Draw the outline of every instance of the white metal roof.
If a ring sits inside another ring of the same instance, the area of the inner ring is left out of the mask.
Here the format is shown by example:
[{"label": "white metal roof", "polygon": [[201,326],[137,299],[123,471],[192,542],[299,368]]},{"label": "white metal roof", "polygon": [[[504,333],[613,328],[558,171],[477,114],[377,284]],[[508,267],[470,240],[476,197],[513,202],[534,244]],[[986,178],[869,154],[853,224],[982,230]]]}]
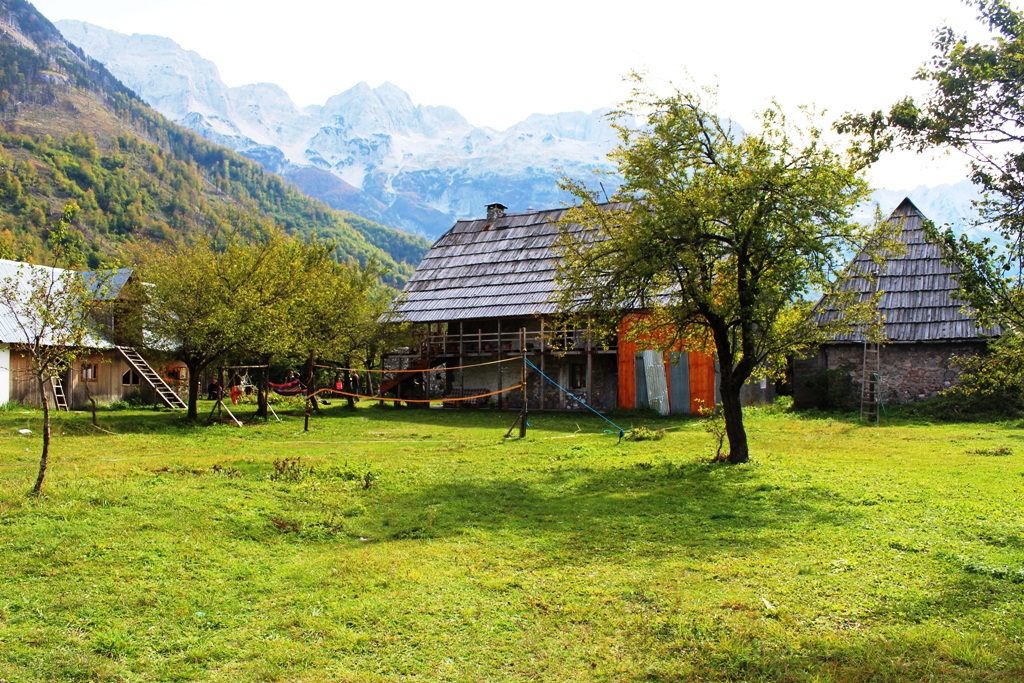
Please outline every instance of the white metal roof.
[{"label": "white metal roof", "polygon": [[[16,282],[23,302],[27,301],[31,290],[33,275],[43,274],[54,279],[55,286],[60,287],[60,283],[69,272],[79,275],[76,271],[69,271],[62,269],[8,260],[0,259],[0,287],[6,287],[8,282]],[[30,327],[31,319],[29,315],[18,314],[5,305],[0,304],[0,344],[25,344],[33,342],[38,331]],[[90,348],[111,348],[110,343],[89,334],[84,345]],[[53,343],[53,339],[44,337],[43,344]]]}]

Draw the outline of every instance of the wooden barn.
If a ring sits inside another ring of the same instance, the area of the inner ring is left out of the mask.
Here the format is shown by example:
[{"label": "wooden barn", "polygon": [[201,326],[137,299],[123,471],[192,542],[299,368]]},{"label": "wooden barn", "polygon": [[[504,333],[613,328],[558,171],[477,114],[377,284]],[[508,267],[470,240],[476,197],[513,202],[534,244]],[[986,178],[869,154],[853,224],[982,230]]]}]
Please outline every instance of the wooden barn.
[{"label": "wooden barn", "polygon": [[[900,238],[906,247],[905,253],[888,258],[876,265],[863,253],[852,263],[856,273],[877,273],[875,285],[867,278],[856,278],[845,283],[846,290],[858,291],[868,295],[880,290],[879,314],[884,324],[886,341],[880,345],[871,344],[859,333],[845,335],[825,344],[811,357],[794,359],[794,402],[801,407],[827,406],[852,408],[864,403],[869,412],[875,412],[879,400],[885,404],[897,404],[933,397],[956,382],[959,370],[953,357],[983,351],[988,338],[999,333],[999,329],[982,329],[955,298],[958,269],[943,263],[940,248],[927,240],[922,224],[927,219],[907,197],[895,210],[889,220],[902,222]],[[824,299],[819,304],[819,320],[832,319],[839,311],[828,307]]]},{"label": "wooden barn", "polygon": [[[711,407],[717,402],[715,359],[700,353],[663,353],[626,339],[629,321],[624,321],[615,339],[597,339],[589,330],[553,328],[557,256],[553,250],[565,209],[506,214],[502,204],[488,205],[486,219],[459,221],[433,245],[406,286],[397,312],[401,319],[420,325],[422,342],[388,361],[412,369],[466,367],[520,355],[523,343],[529,360],[551,379],[599,411],[649,407],[665,414],[694,412],[700,401]],[[520,383],[521,364],[506,363],[444,372],[444,396],[455,397],[473,396],[500,390]],[[581,410],[580,404],[555,387],[543,382],[536,372],[527,373],[529,410]],[[381,387],[387,395],[419,399],[427,394],[429,383],[419,383],[422,372],[396,376]],[[520,393],[507,393],[488,400],[495,408],[518,408],[522,400]],[[754,386],[749,399],[773,399],[771,389]]]},{"label": "wooden barn", "polygon": [[[9,311],[0,311],[0,404],[12,401],[39,406],[45,398],[55,408],[81,409],[89,406],[89,397],[103,403],[140,396],[144,401],[165,404],[176,409],[185,406],[173,388],[187,381],[185,367],[179,363],[166,363],[154,369],[132,346],[142,340],[139,309],[144,299],[142,285],[131,270],[118,270],[107,273],[81,273],[90,282],[102,282],[104,286],[94,288],[92,311],[96,331],[79,357],[65,375],[44,388],[45,397],[40,395],[38,386],[31,371],[31,360],[24,348],[27,341],[25,334]],[[0,259],[0,282],[9,278],[28,278],[33,270],[47,267]]]}]

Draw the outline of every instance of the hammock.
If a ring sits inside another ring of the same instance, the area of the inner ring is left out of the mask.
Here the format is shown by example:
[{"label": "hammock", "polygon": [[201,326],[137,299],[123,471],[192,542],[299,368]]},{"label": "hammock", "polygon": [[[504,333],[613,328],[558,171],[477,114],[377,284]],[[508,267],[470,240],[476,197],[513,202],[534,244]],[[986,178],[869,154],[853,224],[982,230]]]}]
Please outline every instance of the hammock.
[{"label": "hammock", "polygon": [[269,387],[277,394],[285,396],[294,396],[304,394],[307,388],[297,379],[290,382],[281,384],[270,382],[268,382]]}]

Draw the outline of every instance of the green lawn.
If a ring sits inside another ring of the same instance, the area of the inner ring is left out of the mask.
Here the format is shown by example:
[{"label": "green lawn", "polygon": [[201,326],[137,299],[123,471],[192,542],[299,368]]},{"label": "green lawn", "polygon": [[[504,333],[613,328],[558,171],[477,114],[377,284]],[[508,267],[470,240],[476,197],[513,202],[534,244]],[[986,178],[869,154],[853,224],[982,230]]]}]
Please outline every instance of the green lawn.
[{"label": "green lawn", "polygon": [[514,415],[363,407],[353,414],[334,404],[303,433],[300,415],[256,427],[186,427],[177,414],[144,410],[100,413],[101,433],[81,414],[58,417],[52,467],[42,499],[27,498],[38,458],[40,413],[0,413],[0,681],[161,680],[266,681],[679,681],[712,680],[831,681],[1017,681],[1024,678],[1024,520],[1024,429],[1015,424],[895,425],[869,429],[847,421],[748,413],[753,462],[742,467],[704,464],[711,441],[695,421],[666,420],[654,426],[676,426],[660,441],[618,443],[594,417],[536,414],[526,441],[502,439]]}]

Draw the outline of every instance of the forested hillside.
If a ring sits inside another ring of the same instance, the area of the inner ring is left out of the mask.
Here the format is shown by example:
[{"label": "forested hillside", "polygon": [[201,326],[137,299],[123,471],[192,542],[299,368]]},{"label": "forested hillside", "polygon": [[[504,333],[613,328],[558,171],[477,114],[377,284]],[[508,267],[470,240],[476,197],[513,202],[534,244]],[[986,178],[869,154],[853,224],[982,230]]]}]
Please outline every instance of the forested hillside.
[{"label": "forested hillside", "polygon": [[45,255],[47,230],[63,206],[73,200],[78,206],[75,223],[76,235],[91,264],[96,265],[112,257],[120,244],[141,238],[172,239],[242,221],[275,221],[288,232],[335,240],[339,257],[381,261],[400,282],[411,272],[429,245],[425,240],[327,207],[245,158],[171,122],[147,106],[99,65],[65,42],[53,25],[24,0],[0,0],[0,255],[36,261]]}]

